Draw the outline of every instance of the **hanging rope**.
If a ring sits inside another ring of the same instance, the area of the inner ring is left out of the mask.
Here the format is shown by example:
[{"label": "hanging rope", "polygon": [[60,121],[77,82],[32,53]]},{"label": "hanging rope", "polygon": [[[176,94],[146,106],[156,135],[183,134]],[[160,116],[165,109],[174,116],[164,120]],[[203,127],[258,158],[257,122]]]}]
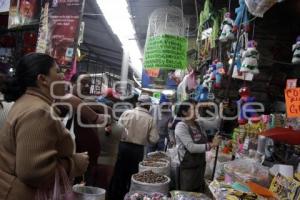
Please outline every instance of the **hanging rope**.
[{"label": "hanging rope", "polygon": [[196,15],[197,19],[197,26],[199,23],[199,18],[198,7],[197,0],[194,0],[195,8]]},{"label": "hanging rope", "polygon": [[253,29],[252,36],[252,40],[254,40],[255,32],[255,20],[253,23]]},{"label": "hanging rope", "polygon": [[182,24],[184,24],[184,15],[183,4],[183,0],[181,0],[181,4],[182,16]]},{"label": "hanging rope", "polygon": [[231,10],[231,0],[229,0],[228,11],[229,13]]}]

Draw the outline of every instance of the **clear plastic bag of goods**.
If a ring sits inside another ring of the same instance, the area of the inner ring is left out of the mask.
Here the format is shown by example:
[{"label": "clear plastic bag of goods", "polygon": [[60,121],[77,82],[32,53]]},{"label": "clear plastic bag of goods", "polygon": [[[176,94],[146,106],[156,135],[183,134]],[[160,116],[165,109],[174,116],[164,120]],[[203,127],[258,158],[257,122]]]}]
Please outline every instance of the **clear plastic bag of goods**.
[{"label": "clear plastic bag of goods", "polygon": [[153,172],[158,174],[161,175],[165,175],[169,177],[170,175],[170,167],[169,163],[160,162],[150,161],[143,161],[139,163],[139,172],[149,171],[153,171]]},{"label": "clear plastic bag of goods", "polygon": [[124,199],[125,200],[168,200],[168,197],[167,196],[160,193],[151,193],[151,194],[143,192],[135,191],[137,192],[131,192],[127,193]]},{"label": "clear plastic bag of goods", "polygon": [[205,195],[201,193],[190,192],[180,191],[172,191],[170,192],[171,194],[172,200],[211,200],[210,198]]},{"label": "clear plastic bag of goods", "polygon": [[144,171],[146,172],[141,172],[133,175],[131,181],[131,185],[130,192],[139,191],[149,193],[153,193],[157,192],[162,194],[167,195],[169,191],[170,178],[169,177],[160,175],[155,173],[151,171]]},{"label": "clear plastic bag of goods", "polygon": [[235,182],[245,182],[249,180],[266,187],[268,187],[270,182],[269,177],[269,168],[263,166],[259,163],[255,162],[254,160],[248,159],[238,159],[240,160],[235,160],[228,163],[224,165],[225,175],[225,181],[227,184],[231,184]]},{"label": "clear plastic bag of goods", "polygon": [[268,10],[275,4],[283,1],[285,0],[245,0],[245,2],[247,6],[250,13],[255,16],[259,17],[263,17],[263,16],[267,10]]}]

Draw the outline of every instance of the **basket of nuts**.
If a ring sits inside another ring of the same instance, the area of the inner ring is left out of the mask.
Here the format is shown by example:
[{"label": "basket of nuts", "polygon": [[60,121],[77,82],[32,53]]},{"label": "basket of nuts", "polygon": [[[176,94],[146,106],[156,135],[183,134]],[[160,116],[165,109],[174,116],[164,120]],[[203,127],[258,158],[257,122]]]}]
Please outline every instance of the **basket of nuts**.
[{"label": "basket of nuts", "polygon": [[169,191],[169,188],[170,178],[166,176],[163,176],[153,172],[154,171],[145,171],[133,175],[132,178],[131,182],[131,186],[130,190],[131,192],[135,191],[150,192],[150,193],[157,192],[167,195]]},{"label": "basket of nuts", "polygon": [[164,162],[148,161],[143,161],[139,163],[139,172],[150,171],[152,171],[160,175],[163,175],[170,176],[170,166],[168,162]]}]

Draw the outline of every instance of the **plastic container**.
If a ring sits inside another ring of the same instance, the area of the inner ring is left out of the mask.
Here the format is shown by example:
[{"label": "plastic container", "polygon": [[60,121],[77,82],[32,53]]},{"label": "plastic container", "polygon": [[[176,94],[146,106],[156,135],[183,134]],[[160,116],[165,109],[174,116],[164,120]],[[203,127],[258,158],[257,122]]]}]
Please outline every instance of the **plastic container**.
[{"label": "plastic container", "polygon": [[245,182],[249,180],[266,187],[268,187],[270,182],[269,177],[269,170],[268,168],[261,165],[261,164],[249,159],[241,159],[239,160],[231,161],[224,165],[225,175],[225,181],[227,184],[231,184],[235,182]]},{"label": "plastic container", "polygon": [[150,162],[152,161],[143,161],[139,163],[139,172],[149,171],[153,171],[153,172],[158,174],[160,175],[164,175],[170,177],[170,167],[169,162],[165,163],[161,162],[152,162],[153,164],[158,164],[163,166],[159,167],[151,166],[144,165],[142,164],[152,163]]},{"label": "plastic container", "polygon": [[75,194],[75,200],[105,200],[106,190],[105,190],[101,188],[85,186],[84,186],[77,185],[73,186],[74,196]]},{"label": "plastic container", "polygon": [[166,179],[167,177],[167,181],[163,183],[153,183],[153,184],[142,182],[136,180],[132,177],[131,181],[131,185],[130,192],[139,191],[149,193],[160,193],[166,195],[167,195],[169,191],[169,187],[170,181],[171,181],[169,177],[165,176]]}]

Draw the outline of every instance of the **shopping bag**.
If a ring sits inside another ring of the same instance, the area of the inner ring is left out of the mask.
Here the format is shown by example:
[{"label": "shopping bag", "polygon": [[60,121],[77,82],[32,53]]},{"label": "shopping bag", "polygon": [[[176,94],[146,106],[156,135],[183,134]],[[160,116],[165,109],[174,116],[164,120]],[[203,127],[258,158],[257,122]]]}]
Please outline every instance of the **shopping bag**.
[{"label": "shopping bag", "polygon": [[70,181],[68,176],[64,168],[60,165],[59,164],[55,172],[55,177],[54,184],[52,188],[44,189],[38,189],[35,196],[35,200],[74,200],[75,198]]}]

